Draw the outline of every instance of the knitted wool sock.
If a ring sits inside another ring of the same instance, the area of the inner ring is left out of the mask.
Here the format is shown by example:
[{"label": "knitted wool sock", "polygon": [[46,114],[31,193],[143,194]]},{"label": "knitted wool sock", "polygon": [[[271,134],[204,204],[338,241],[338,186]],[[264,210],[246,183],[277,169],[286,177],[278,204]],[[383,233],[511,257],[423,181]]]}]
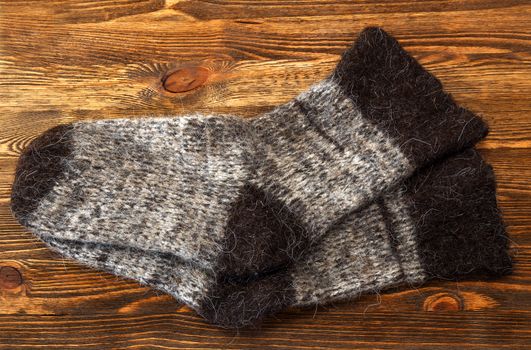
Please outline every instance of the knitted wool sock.
[{"label": "knitted wool sock", "polygon": [[486,125],[471,112],[458,106],[442,89],[440,82],[425,70],[382,30],[371,28],[362,32],[356,43],[345,53],[332,75],[292,101],[262,116],[249,121],[231,117],[193,115],[179,118],[127,119],[81,122],[54,128],[35,140],[20,158],[12,193],[12,209],[19,220],[43,240],[52,238],[96,244],[120,245],[133,249],[145,249],[174,256],[184,262],[194,263],[205,271],[185,278],[180,299],[196,309],[211,299],[209,293],[228,276],[242,277],[260,271],[276,269],[297,257],[332,225],[346,215],[364,205],[423,165],[445,154],[470,145],[485,135]]},{"label": "knitted wool sock", "polygon": [[[500,276],[511,272],[511,260],[507,252],[508,238],[496,205],[494,176],[491,167],[483,162],[477,151],[469,150],[422,170],[403,185],[385,195],[359,212],[352,213],[328,232],[318,244],[309,250],[302,261],[275,271],[263,272],[261,277],[250,276],[248,280],[226,279],[211,296],[210,303],[196,310],[212,322],[227,327],[239,327],[257,323],[265,316],[289,306],[302,306],[327,303],[358,296],[362,293],[376,292],[401,285],[417,285],[431,278],[455,279],[482,276]],[[163,254],[118,246],[74,242],[52,239],[46,243],[60,252],[85,264],[142,282],[180,298],[180,284],[183,276],[202,274],[201,269],[189,264],[184,264],[171,254]]]},{"label": "knitted wool sock", "polygon": [[264,317],[290,306],[307,306],[354,298],[364,293],[375,293],[399,286],[417,286],[430,279],[458,280],[473,278],[493,278],[509,274],[512,270],[512,262],[508,251],[509,241],[505,227],[496,203],[496,184],[492,167],[484,162],[478,152],[471,149],[423,169],[397,189],[386,194],[362,210],[349,216],[329,231],[318,244],[310,249],[302,261],[265,276],[244,281],[229,281],[215,294],[219,297],[211,301],[213,305],[203,315],[212,322],[229,327],[235,327],[256,324]]}]

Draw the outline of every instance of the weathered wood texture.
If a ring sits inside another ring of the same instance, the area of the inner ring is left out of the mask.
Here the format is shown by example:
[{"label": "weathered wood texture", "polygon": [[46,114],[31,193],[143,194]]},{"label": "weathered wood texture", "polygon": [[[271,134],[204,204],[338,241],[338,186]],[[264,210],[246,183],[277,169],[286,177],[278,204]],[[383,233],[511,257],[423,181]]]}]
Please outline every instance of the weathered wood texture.
[{"label": "weathered wood texture", "polygon": [[[278,1],[80,0],[25,1],[0,1],[0,268],[0,349],[11,349],[214,348],[379,348],[436,349],[442,348],[523,349],[531,343],[531,5],[525,1],[507,0],[431,1]],[[9,212],[9,193],[18,154],[31,139],[52,125],[75,120],[197,111],[254,115],[288,99],[328,74],[355,34],[367,25],[380,25],[398,37],[407,49],[442,80],[459,102],[481,114],[491,123],[491,135],[479,146],[488,160],[493,163],[499,182],[499,199],[515,249],[516,268],[513,276],[490,282],[435,282],[417,290],[400,290],[315,310],[290,310],[267,322],[261,329],[232,332],[214,328],[168,297],[137,284],[66,261],[51,252],[16,223]],[[169,90],[186,91],[175,94],[162,89],[165,83]],[[171,78],[167,75],[185,67]]]}]

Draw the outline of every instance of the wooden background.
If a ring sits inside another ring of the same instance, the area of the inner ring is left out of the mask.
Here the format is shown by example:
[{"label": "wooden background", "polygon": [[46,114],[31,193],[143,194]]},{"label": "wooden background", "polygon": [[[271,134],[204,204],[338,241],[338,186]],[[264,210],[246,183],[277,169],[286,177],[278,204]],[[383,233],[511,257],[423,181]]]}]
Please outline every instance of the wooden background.
[{"label": "wooden background", "polygon": [[[531,344],[531,12],[531,3],[517,0],[424,1],[274,1],[84,0],[0,1],[0,349],[99,349],[180,348],[377,348],[438,349],[443,348],[522,349]],[[41,132],[57,124],[77,120],[191,112],[230,112],[250,117],[286,101],[330,73],[340,54],[366,25],[380,25],[397,37],[414,56],[440,79],[459,102],[487,118],[493,131],[479,147],[494,167],[499,181],[499,199],[515,249],[516,267],[513,276],[491,282],[433,282],[423,288],[363,297],[359,301],[308,310],[289,310],[266,322],[261,329],[234,332],[213,328],[171,298],[127,280],[82,267],[49,251],[12,219],[9,207],[10,188],[18,155],[24,147]],[[169,74],[184,67],[206,67],[175,74],[170,81],[173,90],[200,85],[195,89],[180,93],[165,92],[161,81]]]}]

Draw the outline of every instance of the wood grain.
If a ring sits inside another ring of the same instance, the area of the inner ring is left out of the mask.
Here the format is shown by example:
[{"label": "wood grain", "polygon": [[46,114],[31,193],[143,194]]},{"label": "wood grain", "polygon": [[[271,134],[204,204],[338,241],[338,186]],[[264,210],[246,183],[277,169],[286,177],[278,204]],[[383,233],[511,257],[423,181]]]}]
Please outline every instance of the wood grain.
[{"label": "wood grain", "polygon": [[[454,349],[458,347],[480,349],[526,349],[531,343],[531,5],[524,1],[471,0],[467,1],[360,1],[312,0],[292,1],[84,0],[0,1],[0,268],[0,349],[56,349],[289,348]],[[130,281],[81,266],[52,252],[15,222],[9,210],[10,188],[18,155],[33,138],[51,126],[75,120],[183,113],[194,111],[238,114],[251,117],[287,100],[328,74],[344,50],[364,26],[380,25],[397,37],[420,62],[439,77],[459,102],[481,114],[491,125],[491,135],[478,148],[493,165],[499,182],[498,199],[510,232],[516,265],[513,275],[495,281],[433,282],[420,289],[401,289],[316,309],[288,310],[257,329],[234,332],[213,328],[170,297]],[[200,67],[201,77],[190,73],[189,67]],[[171,75],[173,89],[163,86]]]}]

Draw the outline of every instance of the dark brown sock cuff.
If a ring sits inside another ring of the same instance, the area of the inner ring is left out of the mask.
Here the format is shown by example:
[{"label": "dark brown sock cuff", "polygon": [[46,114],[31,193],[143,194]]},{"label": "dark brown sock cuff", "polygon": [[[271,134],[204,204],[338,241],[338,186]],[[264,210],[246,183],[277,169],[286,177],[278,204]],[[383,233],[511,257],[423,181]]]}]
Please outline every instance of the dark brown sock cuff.
[{"label": "dark brown sock cuff", "polygon": [[488,130],[487,126],[477,115],[458,105],[448,93],[444,92],[441,82],[424,68],[400,46],[396,40],[380,28],[371,27],[363,30],[356,41],[343,55],[333,75],[333,79],[343,87],[344,91],[360,109],[364,117],[386,132],[399,143],[403,152],[417,165],[422,165],[436,158],[471,145],[486,136]]},{"label": "dark brown sock cuff", "polygon": [[470,149],[424,170],[408,182],[408,190],[412,203],[412,214],[415,221],[417,246],[423,267],[429,278],[457,279],[463,277],[488,276],[497,277],[511,272],[512,263],[508,251],[508,239],[506,229],[497,206],[495,192],[496,188],[494,174],[491,166],[485,163],[477,151]]}]

